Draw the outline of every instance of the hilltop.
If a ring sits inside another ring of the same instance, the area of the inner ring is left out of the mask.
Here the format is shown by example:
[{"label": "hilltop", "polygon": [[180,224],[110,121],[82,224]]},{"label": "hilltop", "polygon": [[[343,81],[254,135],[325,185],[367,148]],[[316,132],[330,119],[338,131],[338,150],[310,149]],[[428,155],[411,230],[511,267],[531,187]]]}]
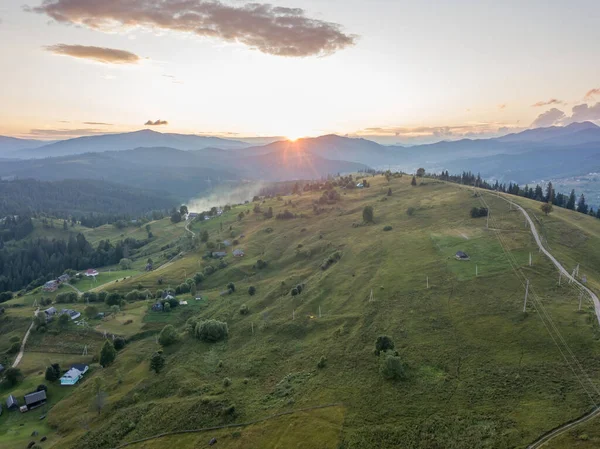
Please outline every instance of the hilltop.
[{"label": "hilltop", "polygon": [[[177,299],[189,302],[166,312],[151,310],[156,299],[131,294],[115,316],[106,320],[90,319],[87,333],[73,325],[64,330],[32,334],[23,359],[24,382],[10,391],[18,395],[43,382],[43,367],[58,360],[63,366],[80,360],[91,364],[91,373],[75,388],[50,386],[48,407],[38,411],[0,416],[0,443],[9,449],[26,446],[32,431],[41,429],[51,437],[43,448],[108,448],[165,432],[267,420],[247,426],[167,437],[129,446],[133,448],[203,447],[215,436],[218,447],[394,448],[525,447],[546,432],[588,412],[600,398],[593,380],[600,372],[599,325],[588,297],[578,312],[579,290],[564,280],[559,286],[557,269],[539,250],[521,214],[493,193],[423,178],[413,187],[409,176],[386,178],[380,175],[367,178],[370,187],[358,190],[327,186],[339,195],[305,189],[299,194],[269,198],[236,206],[211,219],[171,225],[167,219],[153,225],[181,243],[181,251],[173,260],[161,259],[162,269],[143,272],[144,255],[117,281],[102,285],[74,284],[82,290],[123,294],[179,288]],[[561,209],[541,218],[538,202],[510,197],[528,210],[550,251],[570,270],[578,263],[591,289],[599,289],[600,224],[594,218]],[[6,335],[22,335],[31,315],[31,295],[10,300],[1,324]],[[394,341],[402,372],[396,380],[386,379],[379,370],[386,356],[374,355],[376,337],[385,335]],[[210,319],[227,322],[229,338],[215,343],[201,342],[188,331],[194,321]],[[110,366],[102,369],[92,357],[103,343],[105,330],[129,339]],[[165,367],[158,375],[149,369],[150,358],[160,348],[156,337],[166,324],[173,324],[180,341],[164,347]],[[485,218],[471,218],[472,207],[491,209],[489,228]],[[363,223],[363,207],[373,207],[374,223]],[[207,249],[227,251],[223,261],[207,257]],[[99,412],[93,408],[98,385],[105,400]],[[530,281],[528,306],[523,314],[524,278]],[[194,279],[195,295],[180,286],[188,278]],[[594,447],[597,438],[592,432],[588,443],[580,439],[580,447]],[[456,261],[455,252],[466,251],[471,261]],[[78,302],[67,306],[83,312],[87,304]],[[233,257],[232,248],[244,250],[244,257]],[[100,310],[111,311],[103,302],[92,302]],[[90,356],[80,356],[84,345],[88,345]],[[19,419],[25,420],[25,429],[19,432]],[[37,420],[40,414],[48,414],[42,424]],[[201,241],[206,230],[209,244]]]}]

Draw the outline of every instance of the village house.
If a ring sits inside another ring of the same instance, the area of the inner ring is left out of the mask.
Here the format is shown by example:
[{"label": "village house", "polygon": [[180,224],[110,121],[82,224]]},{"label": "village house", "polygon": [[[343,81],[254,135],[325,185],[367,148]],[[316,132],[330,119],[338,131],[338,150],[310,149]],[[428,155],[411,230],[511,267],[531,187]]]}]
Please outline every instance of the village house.
[{"label": "village house", "polygon": [[94,277],[98,275],[99,274],[97,270],[95,269],[89,269],[84,273],[86,277]]},{"label": "village house", "polygon": [[45,404],[47,399],[45,390],[35,391],[24,396],[25,404],[28,410],[31,410]]},{"label": "village house", "polygon": [[465,261],[470,260],[470,258],[466,253],[462,251],[458,251],[455,256],[457,260]]},{"label": "village house", "polygon": [[244,255],[244,251],[241,249],[234,249],[232,253],[234,257],[243,257]]},{"label": "village house", "polygon": [[12,395],[9,395],[6,401],[6,406],[8,410],[15,410],[19,408],[18,402],[16,398]]},{"label": "village house", "polygon": [[81,313],[71,309],[62,309],[60,313],[60,315],[66,314],[72,319],[70,320],[74,320],[80,317],[81,315]]},{"label": "village house", "polygon": [[42,290],[46,292],[53,292],[57,290],[59,285],[59,284],[56,280],[52,280],[47,282],[43,285]]},{"label": "village house", "polygon": [[52,307],[51,307],[43,311],[46,317],[46,321],[50,321],[57,313],[58,312],[56,308]]},{"label": "village house", "polygon": [[70,280],[70,276],[66,273],[58,277],[57,281],[61,283],[68,282]]},{"label": "village house", "polygon": [[88,365],[82,364],[74,364],[60,379],[61,385],[75,385],[88,370],[89,369]]},{"label": "village house", "polygon": [[220,259],[226,256],[227,254],[226,252],[218,251],[216,252],[212,252],[212,257],[214,258],[218,258]]}]

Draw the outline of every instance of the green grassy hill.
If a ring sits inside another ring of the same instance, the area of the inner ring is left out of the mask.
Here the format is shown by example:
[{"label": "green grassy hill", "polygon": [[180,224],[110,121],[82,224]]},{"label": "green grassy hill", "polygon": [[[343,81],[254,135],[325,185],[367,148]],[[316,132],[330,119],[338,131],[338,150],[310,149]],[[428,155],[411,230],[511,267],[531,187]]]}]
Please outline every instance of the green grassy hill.
[{"label": "green grassy hill", "polygon": [[[204,260],[205,245],[196,240],[196,248],[161,269],[104,285],[103,289],[125,293],[140,288],[154,290],[174,287],[210,265],[217,269],[199,284],[197,295],[177,295],[188,302],[168,312],[151,312],[152,299],[129,304],[122,313],[86,334],[73,328],[52,336],[35,336],[31,348],[59,346],[62,339],[75,350],[88,341],[97,353],[103,330],[131,339],[109,368],[95,367],[80,385],[52,395],[44,425],[52,438],[43,448],[109,448],[166,432],[262,421],[251,425],[166,437],[129,446],[136,448],[172,447],[199,448],[216,436],[219,447],[398,448],[525,447],[542,434],[589,411],[600,398],[599,385],[594,381],[600,373],[600,328],[588,300],[578,312],[578,291],[567,283],[558,284],[558,271],[538,250],[521,214],[488,192],[480,192],[492,211],[488,230],[485,218],[470,218],[470,209],[483,203],[469,188],[426,179],[414,188],[408,178],[372,177],[369,189],[340,190],[340,201],[312,208],[322,191],[271,199],[259,204],[262,211],[272,207],[275,214],[288,210],[299,217],[282,221],[253,212],[254,204],[235,207],[221,217],[192,225],[195,236],[207,229],[211,243],[236,240],[245,257],[234,258],[229,247],[224,268],[215,260]],[[523,206],[535,212],[550,249],[568,268],[576,261],[587,274],[590,287],[598,287],[600,268],[595,262],[599,249],[600,221],[561,210],[542,218],[535,202],[519,199]],[[380,358],[373,353],[378,335],[392,336],[405,370],[404,380],[386,380],[380,373]],[[230,338],[220,343],[203,343],[185,332],[188,318],[225,320]],[[150,355],[160,348],[155,337],[165,324],[173,324],[181,334],[179,343],[165,348],[166,366],[158,375],[149,370]],[[26,446],[29,437],[17,438],[4,415],[0,419],[0,445],[9,449]],[[93,409],[96,381],[107,397],[100,413]],[[364,225],[361,212],[366,205],[374,207],[374,223]],[[275,417],[279,413],[329,404],[336,406]],[[522,312],[526,278],[530,281],[528,312]],[[29,371],[25,382],[41,383],[40,372]],[[459,250],[467,252],[472,260],[460,263],[453,256]],[[26,350],[24,366],[42,366]],[[235,283],[235,293],[222,295],[230,282]],[[304,286],[299,296],[289,294],[298,283]],[[249,314],[240,314],[240,306],[247,305]],[[252,297],[247,291],[251,285],[257,289]],[[334,261],[323,270],[326,259]]]}]

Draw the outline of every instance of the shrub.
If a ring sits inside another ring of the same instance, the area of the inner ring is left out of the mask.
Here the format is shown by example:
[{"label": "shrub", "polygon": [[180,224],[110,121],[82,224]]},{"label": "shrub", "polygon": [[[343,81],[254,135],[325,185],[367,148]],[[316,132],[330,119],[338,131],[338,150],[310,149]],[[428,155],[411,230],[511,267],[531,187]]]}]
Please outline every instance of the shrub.
[{"label": "shrub", "polygon": [[46,368],[45,375],[45,380],[52,382],[58,380],[60,377],[60,369],[59,364],[52,364]]},{"label": "shrub", "polygon": [[115,360],[116,356],[116,351],[112,343],[106,340],[102,347],[99,358],[99,363],[104,367],[108,366]]},{"label": "shrub", "polygon": [[227,323],[218,321],[213,319],[203,321],[199,322],[196,326],[195,331],[196,338],[202,341],[209,342],[215,342],[223,340],[227,338],[228,334],[228,328]]},{"label": "shrub", "polygon": [[325,270],[328,268],[336,262],[341,258],[341,253],[338,251],[333,252],[329,257],[324,260],[321,266],[321,270]]},{"label": "shrub", "polygon": [[484,207],[476,208],[478,207],[473,207],[471,210],[470,214],[472,218],[477,218],[484,217],[488,215],[488,209]]},{"label": "shrub", "polygon": [[369,223],[374,221],[374,214],[372,206],[365,206],[362,213],[363,219],[364,222]]},{"label": "shrub", "polygon": [[257,259],[256,265],[257,269],[262,269],[266,268],[267,264],[267,262],[261,259],[259,259],[258,261]]},{"label": "shrub", "polygon": [[17,336],[15,335],[11,337],[10,338],[9,340],[11,343],[18,342],[20,341],[20,338]]},{"label": "shrub", "polygon": [[232,282],[231,282],[227,284],[227,289],[231,292],[235,292],[235,284]]},{"label": "shrub", "polygon": [[293,288],[292,288],[290,292],[291,296],[297,296],[299,293],[297,288],[295,287]]},{"label": "shrub", "polygon": [[249,309],[247,305],[245,304],[243,304],[240,308],[239,313],[242,315],[247,315],[249,313]]},{"label": "shrub", "polygon": [[122,258],[119,263],[120,267],[122,270],[126,270],[130,269],[132,265],[132,261],[130,259],[126,258]]},{"label": "shrub", "polygon": [[383,230],[384,231],[391,231],[393,229],[392,226],[388,225],[384,227]]},{"label": "shrub", "polygon": [[118,351],[119,351],[125,347],[126,343],[126,342],[125,338],[121,337],[116,337],[113,343],[114,348]]},{"label": "shrub", "polygon": [[416,209],[413,207],[408,207],[406,211],[407,215],[412,216],[415,212]]},{"label": "shrub", "polygon": [[99,312],[97,307],[93,306],[89,305],[91,306],[87,306],[84,310],[84,315],[89,319],[91,319],[97,316]]},{"label": "shrub", "polygon": [[163,305],[163,311],[166,312],[170,312],[171,308],[171,306],[169,302],[165,302]]},{"label": "shrub", "polygon": [[56,303],[72,303],[77,301],[78,297],[77,293],[73,292],[63,292],[56,295],[55,300]]},{"label": "shrub", "polygon": [[161,350],[156,352],[151,356],[150,366],[150,370],[155,371],[156,375],[157,374],[164,368],[165,362],[165,358],[162,351]]},{"label": "shrub", "polygon": [[22,378],[22,374],[20,369],[11,367],[11,368],[6,369],[4,373],[6,381],[7,382],[9,386],[13,386],[17,384],[21,379]]},{"label": "shrub", "polygon": [[120,305],[122,297],[119,293],[115,292],[112,292],[106,296],[105,303],[110,306],[116,305]]},{"label": "shrub", "polygon": [[395,346],[394,342],[393,342],[392,338],[386,335],[382,335],[377,337],[375,345],[375,353],[378,355],[382,352],[389,350],[393,350]]},{"label": "shrub", "polygon": [[20,350],[20,344],[19,342],[16,342],[12,343],[8,350],[5,352],[8,354],[15,354],[19,352]]},{"label": "shrub", "polygon": [[380,372],[384,378],[391,380],[400,380],[406,378],[404,366],[400,357],[395,353],[391,351],[386,351],[381,355],[380,360]]},{"label": "shrub", "polygon": [[64,313],[59,316],[58,321],[59,326],[63,328],[68,326],[70,319],[69,315],[65,313]]},{"label": "shrub", "polygon": [[179,336],[176,330],[173,325],[167,324],[162,330],[159,335],[158,340],[159,344],[163,346],[167,346],[171,345],[175,343],[179,340]]},{"label": "shrub", "polygon": [[248,293],[251,297],[252,296],[256,293],[256,288],[254,286],[250,286],[248,289]]},{"label": "shrub", "polygon": [[132,290],[125,295],[125,300],[129,301],[130,302],[137,301],[135,300],[139,299],[140,293],[138,290]]},{"label": "shrub", "polygon": [[195,274],[193,280],[194,278],[195,283],[198,284],[204,281],[205,277],[203,273],[198,272],[198,273]]},{"label": "shrub", "polygon": [[321,356],[318,363],[317,364],[317,368],[321,369],[325,367],[326,363],[326,358],[323,356]]},{"label": "shrub", "polygon": [[223,380],[223,386],[225,387],[229,387],[231,384],[232,383],[230,378],[226,377]]},{"label": "shrub", "polygon": [[206,276],[210,275],[215,272],[215,270],[213,266],[209,265],[207,265],[203,270],[204,275]]}]

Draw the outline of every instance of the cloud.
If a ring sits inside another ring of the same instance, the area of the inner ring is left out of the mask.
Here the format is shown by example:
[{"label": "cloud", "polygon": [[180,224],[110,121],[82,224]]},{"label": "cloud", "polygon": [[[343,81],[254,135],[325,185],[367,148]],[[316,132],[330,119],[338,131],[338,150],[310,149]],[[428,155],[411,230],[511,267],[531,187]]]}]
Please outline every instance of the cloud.
[{"label": "cloud", "polygon": [[143,125],[147,126],[155,126],[168,125],[168,121],[159,119],[155,121],[149,120]]},{"label": "cloud", "polygon": [[103,31],[112,31],[135,27],[164,30],[182,33],[191,33],[204,37],[230,42],[237,42],[267,54],[292,57],[301,57],[317,55],[328,55],[354,44],[357,36],[342,33],[341,25],[307,17],[303,9],[274,6],[270,4],[250,3],[243,5],[226,5],[219,1],[199,0],[130,0],[126,1],[110,0],[44,0],[40,6],[32,8],[26,6],[25,10],[48,15],[57,22],[73,24]]},{"label": "cloud", "polygon": [[88,128],[74,129],[66,129],[31,129],[26,136],[30,137],[59,139],[62,138],[69,138],[102,134],[107,134],[105,130],[99,129]]},{"label": "cloud", "polygon": [[541,107],[553,105],[561,105],[565,104],[562,100],[554,99],[556,98],[552,98],[547,101],[539,101],[530,106],[533,107]]},{"label": "cloud", "polygon": [[98,122],[83,122],[83,124],[90,125],[97,125],[108,126],[112,126],[114,125],[110,123]]},{"label": "cloud", "polygon": [[531,128],[546,127],[552,126],[558,123],[566,117],[564,112],[556,108],[552,108],[538,116],[531,125]]},{"label": "cloud", "polygon": [[587,104],[583,104],[577,105],[572,108],[572,115],[565,120],[563,124],[567,124],[576,122],[593,121],[600,121],[600,103],[597,103],[593,106],[588,106]]},{"label": "cloud", "polygon": [[586,94],[583,100],[592,100],[596,95],[600,95],[600,88],[596,88],[589,90]]},{"label": "cloud", "polygon": [[44,49],[55,54],[69,56],[77,58],[94,60],[94,61],[106,64],[136,64],[141,58],[136,54],[123,50],[91,46],[60,44],[53,45],[44,47]]}]

